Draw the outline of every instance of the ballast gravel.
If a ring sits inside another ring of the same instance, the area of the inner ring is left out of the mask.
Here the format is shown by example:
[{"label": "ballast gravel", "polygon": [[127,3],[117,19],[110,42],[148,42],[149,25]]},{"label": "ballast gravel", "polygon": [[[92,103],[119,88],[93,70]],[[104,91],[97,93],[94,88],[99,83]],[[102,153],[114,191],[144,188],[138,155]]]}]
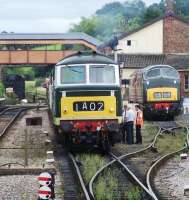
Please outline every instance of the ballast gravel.
[{"label": "ballast gravel", "polygon": [[37,199],[37,195],[39,184],[38,186],[37,176],[33,175],[14,175],[10,176],[0,176],[0,187],[1,185],[0,194],[0,199],[3,200],[35,200]]}]

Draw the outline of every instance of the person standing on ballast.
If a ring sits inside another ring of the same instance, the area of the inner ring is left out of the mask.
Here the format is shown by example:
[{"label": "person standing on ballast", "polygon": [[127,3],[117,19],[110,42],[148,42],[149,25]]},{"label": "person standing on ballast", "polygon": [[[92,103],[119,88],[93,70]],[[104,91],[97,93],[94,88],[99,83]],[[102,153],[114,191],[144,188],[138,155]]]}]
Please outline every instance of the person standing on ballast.
[{"label": "person standing on ballast", "polygon": [[135,106],[136,114],[136,118],[135,122],[136,130],[136,144],[142,144],[142,141],[141,128],[143,125],[143,114],[142,109],[141,111],[139,105],[137,105]]},{"label": "person standing on ballast", "polygon": [[126,122],[127,132],[126,130],[127,134],[127,143],[130,144],[134,144],[134,140],[133,129],[135,118],[135,113],[131,108],[130,106],[127,106],[126,118]]}]

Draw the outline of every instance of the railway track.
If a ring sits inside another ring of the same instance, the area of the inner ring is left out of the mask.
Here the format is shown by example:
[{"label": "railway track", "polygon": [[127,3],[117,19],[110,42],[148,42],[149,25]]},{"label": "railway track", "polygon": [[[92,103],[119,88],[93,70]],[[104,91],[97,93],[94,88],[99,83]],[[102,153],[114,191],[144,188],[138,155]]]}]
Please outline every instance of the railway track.
[{"label": "railway track", "polygon": [[[129,174],[135,179],[136,179],[143,191],[144,190],[150,197],[148,198],[154,199],[158,199],[155,194],[153,190],[149,190],[148,188],[149,186],[146,182],[146,175],[150,167],[158,160],[159,160],[162,155],[159,154],[155,146],[156,141],[159,135],[165,132],[171,132],[175,129],[182,127],[183,126],[175,122],[159,122],[155,124],[158,125],[159,129],[152,143],[148,146],[147,147],[137,151],[130,153],[117,157],[118,156],[111,154],[115,158],[105,166],[100,169],[91,180],[89,184],[89,185],[91,196],[95,197],[94,196],[93,190],[94,184],[95,179],[108,167],[109,167],[117,162],[125,168],[125,170],[129,170]],[[147,200],[147,197],[143,198]]]},{"label": "railway track", "polygon": [[71,154],[67,154],[69,153],[64,149],[61,147],[57,149],[56,149],[54,153],[55,153],[55,159],[56,159],[59,171],[62,177],[64,190],[64,194],[63,199],[66,200],[78,200],[82,198],[80,198],[80,194],[78,191],[78,186],[76,178],[76,176],[73,172],[73,161],[74,159]]},{"label": "railway track", "polygon": [[0,137],[2,137],[8,130],[15,121],[20,115],[23,112],[27,110],[27,108],[8,108],[4,110],[0,113]]},{"label": "railway track", "polygon": [[[115,155],[112,153],[110,153],[110,158],[111,156],[112,161],[107,164],[100,169],[96,173],[91,179],[89,183],[89,192],[92,199],[96,199],[96,196],[94,191],[95,185],[98,181],[99,176],[103,176],[104,180],[107,181],[107,185],[108,187],[110,181],[108,176],[109,175],[105,173],[110,170],[112,171],[112,174],[116,176],[118,184],[117,186],[112,190],[116,192],[114,193],[112,198],[115,199],[126,199],[130,196],[134,195],[138,197],[137,199],[153,200],[156,199],[153,194],[149,191],[147,187],[143,185],[143,184],[132,172],[120,159],[120,158]],[[106,194],[108,197],[108,193],[111,193],[111,191],[104,191],[106,197]]]},{"label": "railway track", "polygon": [[[187,126],[186,125],[187,135],[187,141],[184,147],[174,152],[165,155],[155,162],[150,168],[147,173],[147,185],[150,191],[154,193],[159,198],[157,199],[166,200],[173,200],[171,199],[177,200],[184,199],[182,200],[188,199],[188,196],[184,196],[184,186],[183,182],[181,185],[181,180],[186,179],[183,175],[185,170],[186,172],[188,168],[188,164],[181,164],[183,163],[179,157],[180,153],[188,152],[189,140],[189,130]],[[185,182],[186,185],[189,180],[189,179],[188,178]],[[187,172],[185,176],[187,177]]]},{"label": "railway track", "polygon": [[30,109],[34,109],[43,108],[47,106],[34,105],[30,106],[25,105],[25,106],[20,105],[22,106],[14,106],[8,107],[4,109],[0,112],[0,137],[1,137],[5,134],[15,121],[21,114],[22,113],[25,111],[29,110]]},{"label": "railway track", "polygon": [[155,145],[158,137],[161,134],[168,131],[171,132],[175,129],[181,127],[175,122],[159,122],[155,125],[158,125],[159,129],[154,139],[154,140],[148,147],[141,150],[124,155],[120,156],[120,158],[125,165],[132,171],[145,186],[147,186],[146,181],[146,175],[148,171],[148,170],[152,165],[157,160],[162,156],[161,153],[158,152],[158,150]]}]

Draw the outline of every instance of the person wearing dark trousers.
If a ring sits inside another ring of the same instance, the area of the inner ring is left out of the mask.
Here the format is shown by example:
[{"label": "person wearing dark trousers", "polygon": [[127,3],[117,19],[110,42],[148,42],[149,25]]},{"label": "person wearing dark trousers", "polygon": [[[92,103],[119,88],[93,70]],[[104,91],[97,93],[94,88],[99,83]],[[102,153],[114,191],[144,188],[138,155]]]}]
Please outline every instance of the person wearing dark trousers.
[{"label": "person wearing dark trousers", "polygon": [[126,127],[127,137],[126,139],[128,144],[134,144],[134,141],[133,128],[135,118],[135,114],[133,110],[132,111],[131,107],[128,106],[127,108],[126,117]]},{"label": "person wearing dark trousers", "polygon": [[123,118],[122,131],[122,142],[125,143],[126,143],[127,139],[127,126],[126,119],[127,105],[124,105],[123,113],[122,114]]},{"label": "person wearing dark trousers", "polygon": [[136,128],[136,144],[142,144],[142,141],[141,128],[143,124],[143,113],[140,109],[139,105],[137,105],[135,106],[136,114],[135,124]]}]

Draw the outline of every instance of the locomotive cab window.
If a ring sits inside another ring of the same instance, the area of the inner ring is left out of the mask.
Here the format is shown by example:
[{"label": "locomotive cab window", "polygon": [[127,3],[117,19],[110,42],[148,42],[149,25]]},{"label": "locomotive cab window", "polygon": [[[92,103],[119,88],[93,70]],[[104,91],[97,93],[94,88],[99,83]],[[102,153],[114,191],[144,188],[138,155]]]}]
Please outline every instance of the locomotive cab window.
[{"label": "locomotive cab window", "polygon": [[160,76],[160,69],[156,68],[155,69],[149,70],[146,75],[148,79],[149,78],[152,78]]},{"label": "locomotive cab window", "polygon": [[86,81],[86,70],[85,66],[65,66],[67,67],[62,67],[61,70],[61,83],[64,84],[78,84],[85,83]]},{"label": "locomotive cab window", "polygon": [[162,68],[161,71],[162,75],[168,77],[172,77],[178,79],[179,77],[179,75],[177,71],[171,68],[165,67],[166,68]]},{"label": "locomotive cab window", "polygon": [[115,67],[113,66],[108,66],[104,65],[106,66],[98,65],[92,65],[91,67],[90,65],[89,73],[89,77],[90,83],[95,83],[99,84],[97,83],[113,84],[115,83]]}]

